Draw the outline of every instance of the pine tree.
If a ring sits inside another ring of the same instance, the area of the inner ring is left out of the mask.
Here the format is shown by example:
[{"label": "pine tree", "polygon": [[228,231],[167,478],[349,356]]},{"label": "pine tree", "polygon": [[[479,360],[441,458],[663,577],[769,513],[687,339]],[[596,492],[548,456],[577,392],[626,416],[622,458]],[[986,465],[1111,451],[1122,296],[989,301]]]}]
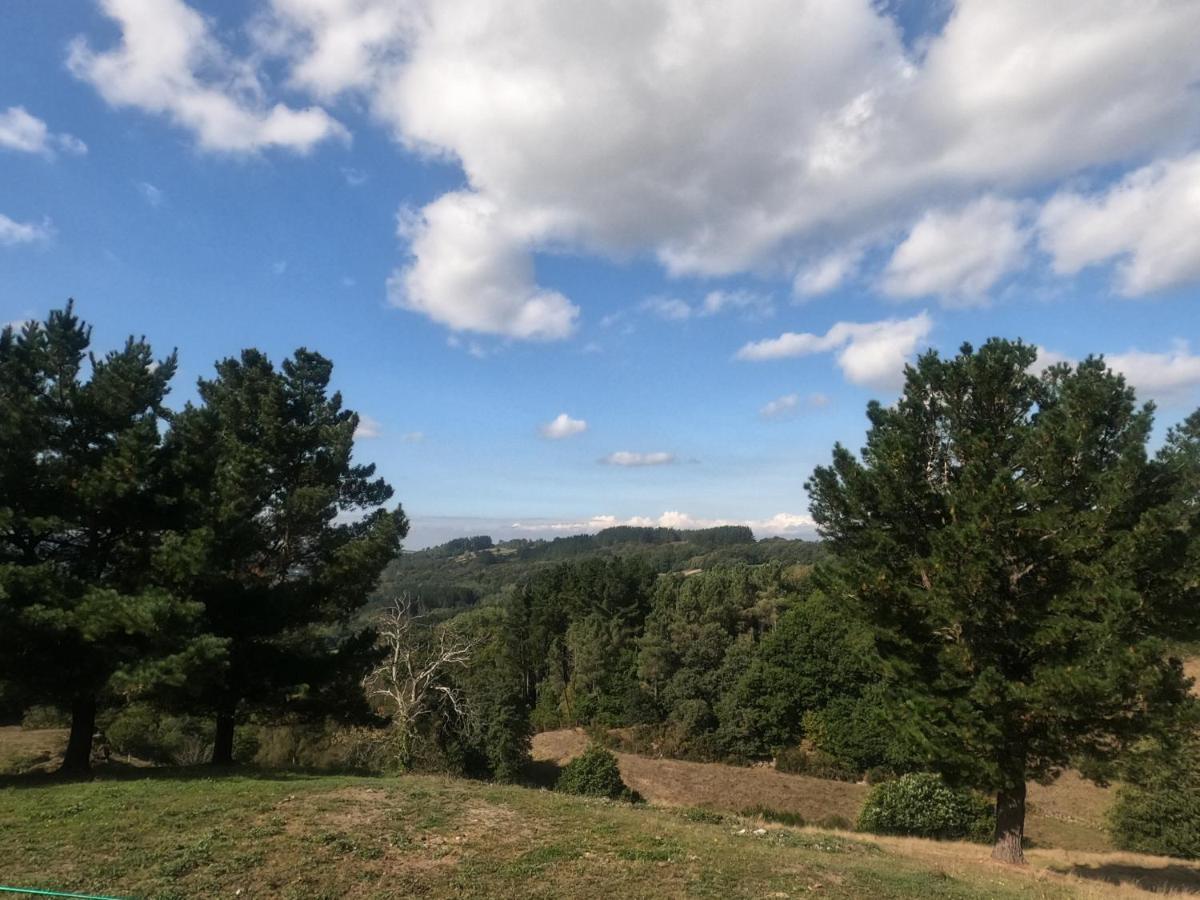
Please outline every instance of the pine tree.
[{"label": "pine tree", "polygon": [[357,414],[343,408],[340,394],[328,392],[332,363],[315,353],[300,349],[278,369],[257,349],[218,363],[216,377],[199,383],[200,405],[189,405],[175,420],[167,441],[180,502],[180,531],[175,586],[203,605],[206,630],[229,642],[229,665],[203,694],[202,706],[216,718],[213,763],[232,763],[234,727],[238,716],[246,712],[281,713],[366,712],[360,682],[377,653],[372,630],[351,625],[387,563],[395,556],[409,525],[401,509],[383,509],[393,490],[374,474],[374,466],[352,463]]},{"label": "pine tree", "polygon": [[1021,862],[1027,781],[1050,781],[1071,763],[1099,773],[1132,741],[1170,723],[1188,701],[1180,661],[1168,658],[1160,636],[1182,626],[1183,548],[1195,556],[1196,528],[1180,530],[1180,502],[1195,510],[1195,495],[1181,501],[1182,475],[1147,457],[1153,407],[1136,407],[1133,391],[1097,357],[1031,374],[1037,352],[1022,343],[991,339],[977,352],[968,344],[951,360],[929,351],[907,375],[903,394],[895,406],[868,405],[869,429],[861,460],[840,445],[808,482],[814,518],[836,557],[817,568],[817,583],[830,595],[867,610],[886,669],[891,717],[925,754],[927,763],[958,783],[995,793],[997,810],[995,858]]},{"label": "pine tree", "polygon": [[[169,415],[162,404],[175,369],[175,354],[155,363],[147,342],[130,338],[122,349],[100,358],[87,355],[91,330],[75,316],[71,303],[41,323],[28,323],[18,335],[11,326],[0,333],[0,628],[6,647],[0,658],[0,675],[24,701],[56,704],[71,711],[71,730],[62,769],[81,774],[89,769],[97,706],[101,701],[140,694],[164,684],[183,685],[196,669],[217,666],[223,649],[219,641],[197,634],[194,625],[200,609],[164,589],[155,576],[165,532],[160,423]],[[82,380],[86,361],[91,377]]]}]

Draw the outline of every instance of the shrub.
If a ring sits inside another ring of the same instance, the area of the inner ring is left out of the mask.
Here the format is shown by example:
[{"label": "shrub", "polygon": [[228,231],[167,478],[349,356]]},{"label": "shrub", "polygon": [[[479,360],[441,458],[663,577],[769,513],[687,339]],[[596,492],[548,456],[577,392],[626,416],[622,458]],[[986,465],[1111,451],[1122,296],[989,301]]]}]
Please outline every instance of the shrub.
[{"label": "shrub", "polygon": [[941,839],[965,839],[983,842],[989,841],[994,831],[994,813],[990,803],[975,793],[951,789],[936,774],[914,773],[873,787],[859,816],[858,829],[870,833],[914,836]]},{"label": "shrub", "polygon": [[583,754],[567,764],[562,771],[556,785],[556,789],[570,794],[604,797],[612,799],[632,799],[634,795],[621,778],[616,757],[610,751],[596,744],[590,744]]},{"label": "shrub", "polygon": [[1109,830],[1117,847],[1123,850],[1193,859],[1200,858],[1200,763],[1193,757],[1179,761],[1161,761],[1152,772],[1141,773],[1138,783],[1127,783],[1120,787],[1108,815]]}]

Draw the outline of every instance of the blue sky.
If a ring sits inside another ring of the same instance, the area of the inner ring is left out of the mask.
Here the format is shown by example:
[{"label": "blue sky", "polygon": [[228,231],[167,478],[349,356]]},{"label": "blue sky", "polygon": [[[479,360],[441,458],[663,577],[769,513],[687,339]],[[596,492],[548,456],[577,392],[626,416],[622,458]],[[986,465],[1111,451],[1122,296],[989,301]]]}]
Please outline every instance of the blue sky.
[{"label": "blue sky", "polygon": [[0,322],[39,316],[73,296],[103,350],[135,332],[182,358],[173,396],[181,403],[217,358],[257,345],[278,359],[302,344],[331,356],[346,403],[368,417],[358,455],[379,464],[414,521],[410,547],[465,533],[546,536],[628,520],[688,525],[747,521],[761,534],[811,535],[803,482],[836,441],[860,445],[867,399],[894,397],[904,361],[929,345],[944,351],[994,335],[1026,338],[1060,359],[1101,352],[1159,407],[1162,426],[1200,405],[1200,55],[1200,3],[1030,2],[870,2],[621,3],[341,0],[11,2],[0,47]]}]

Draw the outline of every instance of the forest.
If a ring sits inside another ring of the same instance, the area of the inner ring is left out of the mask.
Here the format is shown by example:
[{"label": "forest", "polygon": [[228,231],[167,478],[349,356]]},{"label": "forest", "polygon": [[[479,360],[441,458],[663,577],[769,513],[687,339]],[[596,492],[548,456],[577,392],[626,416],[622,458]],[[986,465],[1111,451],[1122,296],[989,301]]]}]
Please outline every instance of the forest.
[{"label": "forest", "polygon": [[[1200,856],[1197,704],[1180,662],[1187,643],[1200,637],[1200,410],[1155,438],[1153,412],[1099,356],[1038,371],[1033,347],[998,338],[946,358],[930,350],[909,368],[903,394],[894,405],[870,404],[865,445],[858,454],[839,445],[806,483],[821,541],[758,540],[741,526],[698,530],[619,528],[544,542],[465,537],[429,550],[402,551],[409,522],[387,483],[355,456],[357,416],[330,387],[332,362],[303,348],[277,366],[253,348],[221,361],[180,409],[166,404],[177,362],[137,338],[101,356],[90,350],[90,330],[70,306],[0,335],[0,710],[5,723],[61,720],[71,728],[62,770],[85,776],[98,753],[115,751],[155,762],[329,766],[387,772],[434,771],[516,782],[526,777],[533,733],[580,725],[602,746],[679,759],[772,764],[780,771],[883,785],[924,772],[963,796],[985,797],[996,858],[1021,861],[1027,784],[1050,782],[1066,770],[1127,784],[1121,832],[1131,848]],[[1184,831],[1162,835],[1166,809]]]}]

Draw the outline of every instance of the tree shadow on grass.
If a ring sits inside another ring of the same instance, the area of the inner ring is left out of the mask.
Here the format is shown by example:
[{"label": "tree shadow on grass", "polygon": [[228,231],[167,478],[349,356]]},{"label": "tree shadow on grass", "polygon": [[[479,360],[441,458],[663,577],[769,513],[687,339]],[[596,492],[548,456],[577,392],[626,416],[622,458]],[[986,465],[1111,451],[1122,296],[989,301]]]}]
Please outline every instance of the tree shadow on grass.
[{"label": "tree shadow on grass", "polygon": [[1200,868],[1178,863],[1159,867],[1120,863],[1109,863],[1095,865],[1077,864],[1070,867],[1055,867],[1055,870],[1081,878],[1102,881],[1116,885],[1130,885],[1155,893],[1167,893],[1184,891],[1193,892],[1200,891]]},{"label": "tree shadow on grass", "polygon": [[555,762],[548,760],[534,760],[526,764],[522,773],[523,777],[520,782],[523,786],[550,789],[554,789],[561,773],[561,767]]},{"label": "tree shadow on grass", "polygon": [[40,771],[0,776],[0,788],[38,788],[70,783],[89,782],[174,781],[218,780],[228,778],[237,778],[267,781],[296,781],[324,777],[365,775],[370,773],[354,770],[267,769],[248,766],[215,766],[204,764],[189,766],[156,766],[130,765],[115,761],[95,766],[90,774],[81,774]]}]

